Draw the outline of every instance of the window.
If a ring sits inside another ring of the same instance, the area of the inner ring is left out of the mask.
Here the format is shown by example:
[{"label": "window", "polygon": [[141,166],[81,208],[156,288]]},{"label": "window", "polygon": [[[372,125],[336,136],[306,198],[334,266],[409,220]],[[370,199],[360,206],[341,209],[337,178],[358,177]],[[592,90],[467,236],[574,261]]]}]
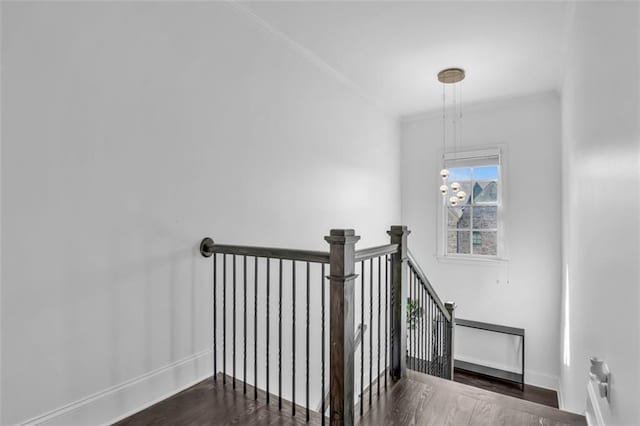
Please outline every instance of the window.
[{"label": "window", "polygon": [[501,198],[500,157],[498,149],[465,153],[445,154],[445,166],[449,171],[448,183],[459,182],[461,189],[468,195],[456,206],[452,206],[447,203],[448,197],[443,200],[443,210],[444,255],[452,257],[458,256],[463,257],[493,258],[500,256],[501,226],[500,216]]}]

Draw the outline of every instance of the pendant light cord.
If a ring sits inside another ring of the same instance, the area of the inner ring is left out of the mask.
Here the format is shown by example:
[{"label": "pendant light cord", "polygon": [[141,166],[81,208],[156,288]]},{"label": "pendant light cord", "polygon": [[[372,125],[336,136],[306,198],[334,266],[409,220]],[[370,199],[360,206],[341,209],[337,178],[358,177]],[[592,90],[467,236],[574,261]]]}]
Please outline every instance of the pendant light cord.
[{"label": "pendant light cord", "polygon": [[445,163],[446,145],[446,100],[445,85],[446,84],[442,83],[442,150],[443,148],[442,155],[442,166],[445,167]]}]

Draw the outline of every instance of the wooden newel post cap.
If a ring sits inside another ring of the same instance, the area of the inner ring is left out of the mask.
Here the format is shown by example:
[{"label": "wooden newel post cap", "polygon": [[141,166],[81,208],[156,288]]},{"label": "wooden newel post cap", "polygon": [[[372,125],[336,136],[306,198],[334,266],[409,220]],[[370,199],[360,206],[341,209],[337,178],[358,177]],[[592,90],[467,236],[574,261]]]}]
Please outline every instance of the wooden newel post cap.
[{"label": "wooden newel post cap", "polygon": [[355,244],[360,238],[360,236],[355,235],[355,231],[352,229],[330,229],[330,235],[325,237],[325,241],[326,241],[330,244]]},{"label": "wooden newel post cap", "polygon": [[455,303],[456,302],[445,302],[445,307],[450,314],[455,310],[457,306]]},{"label": "wooden newel post cap", "polygon": [[387,231],[387,234],[391,236],[397,236],[408,235],[412,232],[407,228],[409,227],[402,225],[392,225],[389,231]]}]

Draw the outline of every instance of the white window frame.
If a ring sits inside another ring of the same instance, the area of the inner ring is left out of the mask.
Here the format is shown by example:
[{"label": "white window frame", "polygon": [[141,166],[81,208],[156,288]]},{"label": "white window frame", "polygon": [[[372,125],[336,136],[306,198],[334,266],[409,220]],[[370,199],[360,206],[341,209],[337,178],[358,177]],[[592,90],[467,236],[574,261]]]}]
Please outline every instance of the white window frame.
[{"label": "white window frame", "polygon": [[[498,169],[497,233],[497,255],[488,255],[447,253],[447,234],[448,230],[447,213],[447,207],[448,197],[443,197],[437,190],[438,201],[437,205],[438,215],[437,225],[438,245],[438,260],[448,262],[446,261],[458,262],[462,261],[479,262],[503,262],[507,261],[505,243],[504,209],[505,179],[505,166],[503,160],[504,152],[504,147],[494,147],[488,148],[476,149],[458,152],[445,152],[442,156],[437,168],[438,171],[454,161],[461,162],[468,160],[469,167],[474,167],[471,163],[480,161],[483,159],[497,157]],[[470,239],[470,244],[473,244],[473,230],[471,230]],[[466,167],[463,163],[458,167]]]}]

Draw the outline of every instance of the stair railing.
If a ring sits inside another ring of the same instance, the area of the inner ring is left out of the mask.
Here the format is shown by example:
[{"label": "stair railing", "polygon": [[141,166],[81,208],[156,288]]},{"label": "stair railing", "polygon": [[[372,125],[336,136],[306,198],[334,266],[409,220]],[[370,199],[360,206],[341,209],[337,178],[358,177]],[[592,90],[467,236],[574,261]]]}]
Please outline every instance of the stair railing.
[{"label": "stair railing", "polygon": [[[201,255],[213,258],[213,368],[216,381],[221,357],[223,384],[230,380],[233,387],[239,382],[244,393],[263,398],[267,404],[277,399],[279,409],[290,409],[292,416],[303,410],[306,421],[319,412],[324,425],[326,409],[326,353],[329,353],[329,420],[332,425],[354,425],[356,406],[362,415],[368,398],[369,407],[387,385],[387,377],[397,380],[405,376],[407,367],[443,377],[452,377],[451,359],[453,339],[453,304],[443,305],[406,247],[410,231],[404,226],[391,226],[389,244],[360,250],[354,249],[359,238],[352,229],[333,229],[325,239],[329,244],[329,252],[217,244],[210,238],[203,239],[200,246]],[[310,346],[320,338],[320,368],[310,368]],[[295,376],[301,368],[304,375],[304,405],[297,405],[297,397],[303,392],[295,387],[301,379]],[[318,410],[310,410],[309,400],[312,389],[322,401]],[[417,299],[422,303],[422,313],[417,320],[409,309]],[[329,302],[329,340],[326,339],[326,298]],[[311,322],[311,311],[318,308],[320,320]],[[304,306],[303,326],[298,328],[300,313],[300,304]],[[305,353],[302,369],[296,362],[300,351]],[[304,351],[296,341],[301,335],[304,341]],[[288,364],[283,364],[283,354],[286,350]],[[286,327],[288,342],[284,340],[283,327]],[[272,385],[277,377],[277,393]],[[356,336],[356,321],[361,334]],[[222,318],[222,328],[218,323],[218,317]],[[413,343],[419,338],[422,346]],[[226,335],[230,324],[231,336]]]},{"label": "stair railing", "polygon": [[407,350],[408,368],[428,374],[453,380],[453,354],[455,323],[455,304],[451,302],[443,303],[440,299],[412,254],[408,251],[408,272],[409,276],[408,293]]}]

